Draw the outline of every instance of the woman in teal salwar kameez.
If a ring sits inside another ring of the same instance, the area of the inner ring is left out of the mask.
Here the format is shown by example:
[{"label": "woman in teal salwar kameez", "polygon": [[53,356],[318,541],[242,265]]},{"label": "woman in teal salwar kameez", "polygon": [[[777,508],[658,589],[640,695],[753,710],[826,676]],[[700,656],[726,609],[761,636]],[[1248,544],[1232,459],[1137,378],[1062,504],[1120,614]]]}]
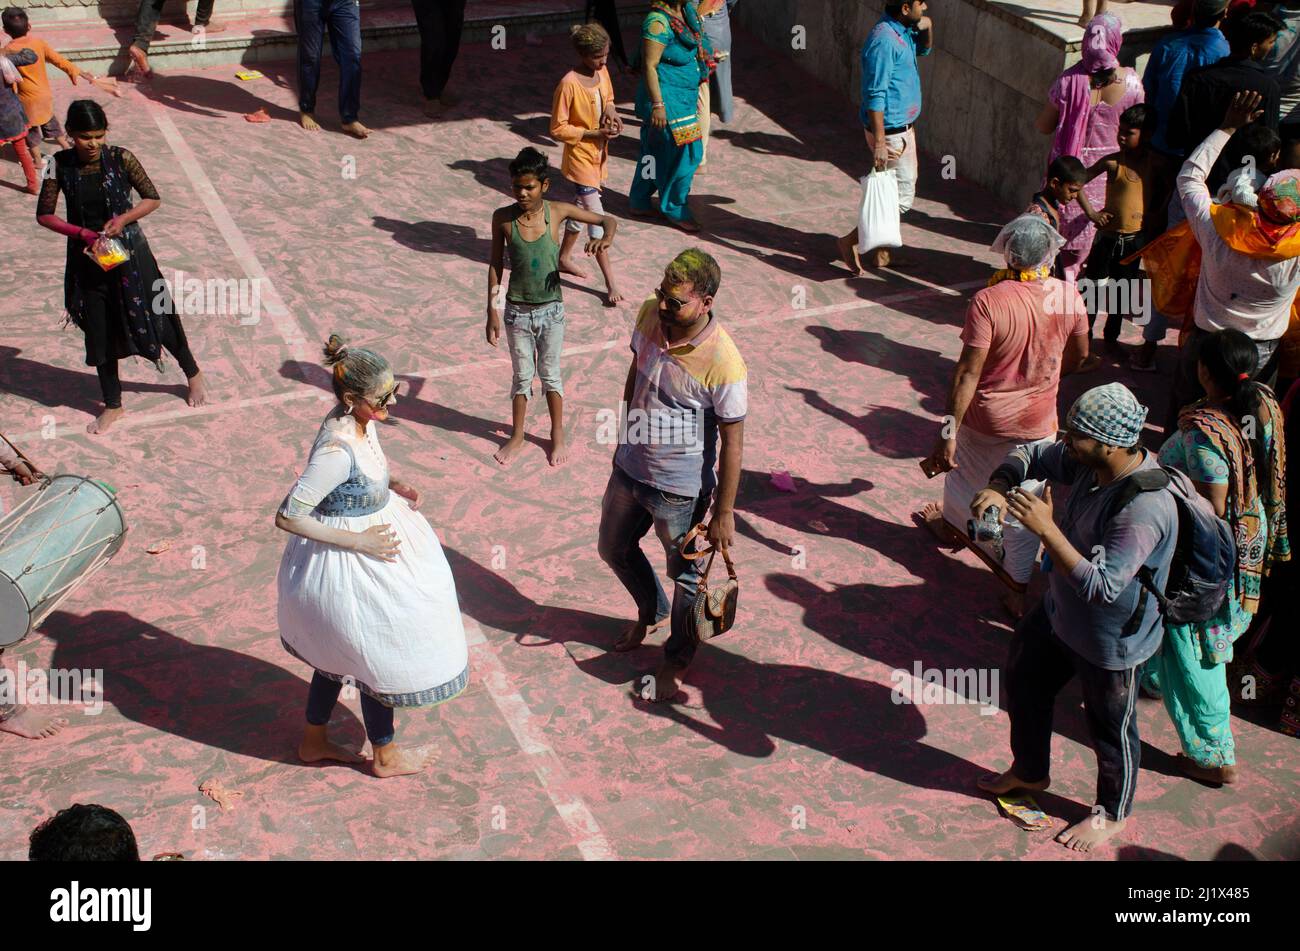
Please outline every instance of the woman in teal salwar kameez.
[{"label": "woman in teal salwar kameez", "polygon": [[1181,410],[1178,430],[1165,443],[1159,453],[1160,463],[1186,471],[1199,491],[1232,526],[1237,543],[1237,564],[1226,598],[1216,615],[1201,623],[1167,624],[1160,653],[1147,664],[1143,686],[1162,695],[1183,747],[1179,765],[1195,779],[1217,784],[1233,783],[1237,778],[1235,747],[1230,721],[1231,698],[1224,665],[1233,660],[1233,644],[1249,627],[1260,602],[1261,582],[1275,564],[1291,558],[1285,504],[1286,445],[1283,439],[1281,411],[1270,389],[1251,381],[1258,365],[1255,344],[1238,330],[1223,330],[1206,337],[1200,349],[1199,378],[1207,393],[1206,398]]},{"label": "woman in teal salwar kameez", "polygon": [[687,205],[692,181],[703,156],[702,132],[697,111],[700,84],[708,81],[712,52],[693,4],[685,0],[655,0],[642,25],[642,75],[637,89],[636,114],[642,121],[640,154],[629,195],[631,213],[644,216],[651,213],[651,199],[657,190],[660,197],[659,210],[676,226],[691,233],[700,230]]}]

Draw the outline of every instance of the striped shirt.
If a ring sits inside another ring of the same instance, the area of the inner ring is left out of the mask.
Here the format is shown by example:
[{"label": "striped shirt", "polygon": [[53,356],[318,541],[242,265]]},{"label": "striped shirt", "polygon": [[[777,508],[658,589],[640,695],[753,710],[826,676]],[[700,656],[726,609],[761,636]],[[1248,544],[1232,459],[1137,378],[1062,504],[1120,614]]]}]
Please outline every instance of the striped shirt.
[{"label": "striped shirt", "polygon": [[674,495],[694,497],[712,492],[716,485],[717,423],[741,421],[747,414],[747,367],[730,336],[712,315],[703,330],[689,342],[669,347],[659,321],[657,300],[651,297],[641,307],[631,341],[637,364],[631,405],[624,409],[615,464],[630,477]]}]

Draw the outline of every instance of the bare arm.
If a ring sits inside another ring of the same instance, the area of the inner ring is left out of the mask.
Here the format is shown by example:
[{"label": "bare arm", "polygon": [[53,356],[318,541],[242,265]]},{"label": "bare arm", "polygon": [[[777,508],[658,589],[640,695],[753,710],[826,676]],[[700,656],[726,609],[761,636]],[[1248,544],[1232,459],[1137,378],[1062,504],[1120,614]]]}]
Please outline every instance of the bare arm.
[{"label": "bare arm", "polygon": [[1059,122],[1060,114],[1058,108],[1047,102],[1034,121],[1034,129],[1042,135],[1054,135]]},{"label": "bare arm", "polygon": [[565,220],[569,219],[583,223],[599,225],[604,228],[603,238],[588,240],[585,250],[587,254],[594,254],[607,249],[612,245],[617,229],[617,219],[608,215],[600,215],[572,204],[553,202],[551,208],[559,213],[552,215],[552,228],[557,231],[562,229]]},{"label": "bare arm", "polygon": [[491,230],[492,240],[489,274],[487,312],[485,335],[488,344],[496,348],[501,332],[501,321],[500,308],[504,293],[502,285],[502,275],[504,268],[505,225],[504,216],[500,210],[493,214]]},{"label": "bare arm", "polygon": [[955,458],[957,434],[962,420],[972,401],[988,354],[988,350],[964,345],[954,373],[947,404],[947,414],[941,425],[940,432],[929,457],[922,462],[922,469],[931,477],[957,468]]},{"label": "bare arm", "polygon": [[665,47],[657,41],[648,38],[643,40],[642,58],[643,62],[643,73],[652,106],[651,122],[657,128],[667,128],[667,119],[657,69]]},{"label": "bare arm", "polygon": [[1061,375],[1065,376],[1076,371],[1089,354],[1089,338],[1087,334],[1073,334],[1067,340],[1063,354]]},{"label": "bare arm", "polygon": [[739,484],[742,462],[744,420],[732,422],[720,422],[721,448],[718,480],[713,509],[713,515],[708,528],[708,538],[711,545],[724,551],[728,549],[734,540],[734,506]]}]

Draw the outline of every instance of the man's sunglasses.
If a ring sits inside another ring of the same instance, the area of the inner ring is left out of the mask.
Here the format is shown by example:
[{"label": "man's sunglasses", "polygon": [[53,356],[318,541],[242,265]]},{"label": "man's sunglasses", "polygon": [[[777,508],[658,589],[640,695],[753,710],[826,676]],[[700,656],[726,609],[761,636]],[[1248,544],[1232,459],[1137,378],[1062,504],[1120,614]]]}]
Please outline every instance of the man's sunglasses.
[{"label": "man's sunglasses", "polygon": [[657,287],[655,293],[659,301],[665,303],[669,308],[675,312],[679,312],[689,305],[689,301],[684,302],[668,295],[664,293],[662,289]]}]

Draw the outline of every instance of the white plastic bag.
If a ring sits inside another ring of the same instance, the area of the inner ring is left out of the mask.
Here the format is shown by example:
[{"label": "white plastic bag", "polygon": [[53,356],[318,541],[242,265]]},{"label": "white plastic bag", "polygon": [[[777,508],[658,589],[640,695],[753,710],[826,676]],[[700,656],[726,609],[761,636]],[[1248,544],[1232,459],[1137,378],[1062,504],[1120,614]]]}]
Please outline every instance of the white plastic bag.
[{"label": "white plastic bag", "polygon": [[897,172],[893,168],[882,171],[874,171],[861,179],[862,193],[858,225],[859,241],[857,247],[858,253],[866,253],[876,248],[902,247]]}]

